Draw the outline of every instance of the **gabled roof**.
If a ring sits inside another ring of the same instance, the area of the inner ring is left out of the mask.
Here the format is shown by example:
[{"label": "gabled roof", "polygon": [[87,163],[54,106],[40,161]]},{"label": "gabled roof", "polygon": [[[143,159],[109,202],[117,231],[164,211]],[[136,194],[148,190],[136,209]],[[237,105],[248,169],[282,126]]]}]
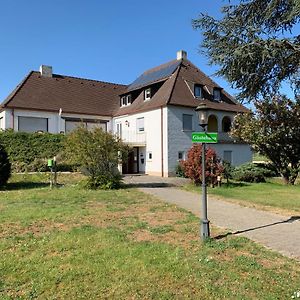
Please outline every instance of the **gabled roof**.
[{"label": "gabled roof", "polygon": [[57,111],[61,108],[63,112],[68,113],[88,114],[93,115],[112,116],[114,110],[119,107],[119,94],[123,93],[127,86],[123,85],[99,81],[79,78],[54,74],[53,77],[47,77],[41,76],[39,72],[31,71],[25,78],[9,96],[5,100],[1,106],[11,108],[16,108],[34,110]]},{"label": "gabled roof", "polygon": [[[233,97],[226,92],[222,88],[188,60],[186,59],[179,60],[175,60],[144,72],[135,82],[140,82],[140,85],[135,85],[135,88],[129,89],[125,92],[129,93],[135,90],[135,92],[140,91],[138,96],[131,105],[119,108],[114,115],[119,116],[119,115],[136,113],[153,109],[168,105],[182,106],[196,108],[199,104],[204,103],[210,108],[214,110],[222,110],[236,112],[246,112],[248,109],[236,102]],[[159,83],[162,85],[150,100],[144,100],[144,96],[143,91],[150,86],[154,86]],[[203,86],[204,92],[204,96],[202,100],[194,97],[194,84],[199,84]],[[213,101],[213,92],[214,88],[218,88],[222,90],[222,97],[220,102]],[[163,74],[167,76],[157,76],[156,81],[150,79],[154,77],[153,74]],[[142,80],[147,77],[150,81]]]},{"label": "gabled roof", "polygon": [[[204,103],[210,108],[216,110],[222,110],[236,112],[244,112],[248,111],[245,107],[239,104],[224,90],[187,59],[174,60],[151,69],[139,76],[130,86],[55,74],[51,77],[42,76],[39,72],[32,71],[25,78],[7,98],[0,107],[0,109],[5,107],[31,110],[52,111],[58,112],[61,108],[64,113],[72,113],[105,116],[117,116],[147,111],[170,105],[182,106],[196,108],[199,104]],[[130,93],[134,95],[132,104],[124,107],[120,107],[120,95],[125,95]],[[204,93],[203,99],[194,98],[194,84],[202,84]],[[222,97],[220,102],[213,101],[213,88],[218,88],[222,90]],[[144,100],[144,90],[150,86],[155,92],[150,100]]]}]

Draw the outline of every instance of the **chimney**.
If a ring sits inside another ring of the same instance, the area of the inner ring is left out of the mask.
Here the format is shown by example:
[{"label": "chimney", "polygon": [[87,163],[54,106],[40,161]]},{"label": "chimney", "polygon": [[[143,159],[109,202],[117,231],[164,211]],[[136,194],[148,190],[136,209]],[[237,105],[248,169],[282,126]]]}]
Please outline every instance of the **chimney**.
[{"label": "chimney", "polygon": [[178,52],[177,50],[177,60],[187,59],[187,52],[183,50],[179,50]]},{"label": "chimney", "polygon": [[46,77],[52,77],[52,66],[41,65],[40,68],[40,72],[41,76]]}]

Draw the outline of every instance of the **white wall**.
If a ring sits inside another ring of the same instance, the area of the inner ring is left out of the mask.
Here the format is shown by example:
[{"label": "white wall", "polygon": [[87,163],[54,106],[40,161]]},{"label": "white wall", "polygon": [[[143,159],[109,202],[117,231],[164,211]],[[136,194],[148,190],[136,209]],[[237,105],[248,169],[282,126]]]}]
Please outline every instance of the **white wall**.
[{"label": "white wall", "polygon": [[48,118],[48,132],[53,133],[60,133],[61,131],[65,131],[65,122],[64,117],[84,119],[104,120],[108,121],[107,126],[108,131],[111,131],[112,127],[111,117],[89,115],[79,114],[74,114],[62,113],[61,118],[58,113],[41,111],[34,111],[17,109],[11,110],[13,109],[4,109],[6,110],[0,113],[0,117],[4,116],[5,129],[12,128],[16,131],[18,130],[18,116],[29,117],[35,117]]},{"label": "white wall", "polygon": [[[149,174],[161,176],[162,172],[161,134],[161,117],[163,120],[163,135],[164,139],[163,143],[164,149],[164,153],[163,157],[164,161],[164,175],[166,175],[168,170],[167,147],[167,109],[163,108],[161,113],[161,109],[157,109],[152,111],[117,117],[113,119],[114,132],[117,133],[117,123],[121,123],[123,136],[126,137],[126,131],[130,131],[132,133],[136,133],[136,143],[130,143],[131,146],[139,146],[140,154],[139,161],[139,165],[140,171]],[[139,139],[137,131],[137,118],[141,118],[144,117],[144,125],[145,131],[144,133],[146,141],[145,145],[140,144],[141,139]],[[152,160],[149,160],[149,152],[152,152]],[[140,163],[142,158],[144,158],[144,164]]]}]

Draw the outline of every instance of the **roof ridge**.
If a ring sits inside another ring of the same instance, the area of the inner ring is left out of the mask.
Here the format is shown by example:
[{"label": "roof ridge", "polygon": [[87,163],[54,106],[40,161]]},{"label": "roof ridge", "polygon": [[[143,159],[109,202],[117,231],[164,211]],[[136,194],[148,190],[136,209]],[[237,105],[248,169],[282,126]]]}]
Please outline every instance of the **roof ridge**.
[{"label": "roof ridge", "polygon": [[177,59],[173,59],[173,60],[168,61],[164,63],[158,65],[149,69],[148,69],[142,73],[142,75],[145,74],[151,73],[157,71],[155,70],[164,66],[168,66],[167,65],[172,63],[176,61],[177,61]]},{"label": "roof ridge", "polygon": [[[182,65],[182,60],[181,62],[177,68],[176,73],[176,78],[174,79],[174,83],[173,83],[171,91],[166,104],[167,105],[169,104],[174,91],[175,85],[177,81],[180,70]],[[174,72],[172,75],[175,74]]]},{"label": "roof ridge", "polygon": [[24,85],[29,78],[34,72],[35,71],[30,71],[24,78],[16,87],[4,100],[0,105],[1,107],[5,107],[17,94]]},{"label": "roof ridge", "polygon": [[[109,84],[114,85],[125,86],[129,86],[124,84],[115,83],[104,81],[93,79],[86,78],[73,76],[60,74],[53,74],[55,77],[55,75],[58,76],[62,76],[64,77],[76,79],[90,81],[95,82]],[[39,73],[38,71],[30,71],[36,73],[40,74]]]}]

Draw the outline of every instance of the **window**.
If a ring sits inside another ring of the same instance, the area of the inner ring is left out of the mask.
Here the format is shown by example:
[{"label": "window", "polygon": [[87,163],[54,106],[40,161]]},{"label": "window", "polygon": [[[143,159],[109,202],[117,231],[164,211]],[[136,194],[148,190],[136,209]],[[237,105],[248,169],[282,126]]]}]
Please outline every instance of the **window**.
[{"label": "window", "polygon": [[183,131],[191,131],[193,130],[192,121],[192,115],[184,114],[183,115]]},{"label": "window", "polygon": [[217,88],[214,88],[213,93],[213,99],[216,101],[221,101],[221,90]]},{"label": "window", "polygon": [[184,160],[185,159],[184,155],[184,151],[179,151],[178,154],[178,160]]},{"label": "window", "polygon": [[18,131],[29,132],[40,132],[38,131],[44,132],[48,132],[48,120],[47,118],[31,117],[23,117],[19,116],[18,119]]},{"label": "window", "polygon": [[130,94],[126,96],[122,96],[121,99],[120,103],[121,101],[121,107],[130,105],[131,103],[131,99],[132,99]]},{"label": "window", "polygon": [[194,89],[194,96],[197,98],[203,98],[203,89],[201,85],[195,84]]},{"label": "window", "polygon": [[144,93],[144,100],[148,100],[151,99],[151,88],[149,88],[145,90]]},{"label": "window", "polygon": [[223,158],[223,160],[231,164],[232,164],[232,151],[224,151]]},{"label": "window", "polygon": [[140,118],[138,118],[137,121],[137,132],[144,132],[144,117]]},{"label": "window", "polygon": [[117,136],[120,138],[122,138],[122,123],[118,123],[116,124],[117,128]]},{"label": "window", "polygon": [[83,126],[89,130],[91,130],[95,128],[102,128],[103,131],[107,131],[107,124],[103,122],[97,122],[81,120],[71,119],[73,120],[65,120],[65,132],[67,133],[72,131],[81,126]]}]

